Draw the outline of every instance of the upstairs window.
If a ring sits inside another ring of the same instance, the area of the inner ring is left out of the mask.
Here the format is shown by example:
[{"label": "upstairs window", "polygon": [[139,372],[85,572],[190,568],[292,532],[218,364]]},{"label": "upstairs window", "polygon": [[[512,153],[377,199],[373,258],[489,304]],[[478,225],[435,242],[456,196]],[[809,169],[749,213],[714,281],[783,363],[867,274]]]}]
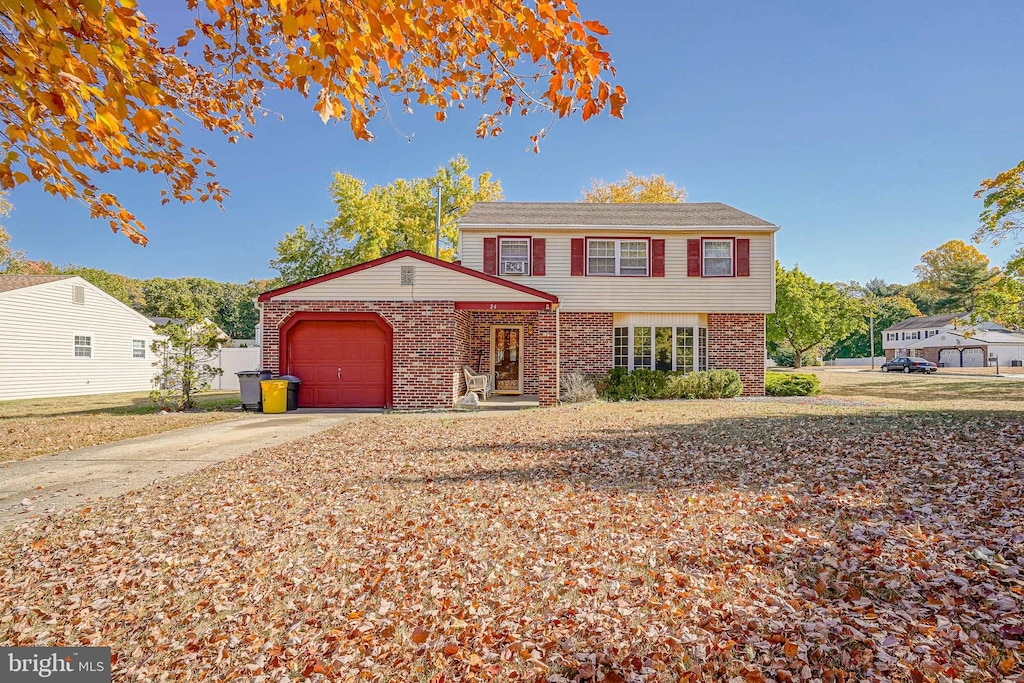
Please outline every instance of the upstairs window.
[{"label": "upstairs window", "polygon": [[589,239],[587,243],[587,275],[647,276],[649,272],[648,244],[647,240],[639,240]]},{"label": "upstairs window", "polygon": [[85,305],[85,287],[81,285],[72,285],[72,303],[78,305]]},{"label": "upstairs window", "polygon": [[733,260],[733,240],[726,240],[705,239],[703,243],[703,277],[730,277],[734,275]]},{"label": "upstairs window", "polygon": [[144,339],[132,339],[133,358],[146,358],[146,343]]},{"label": "upstairs window", "polygon": [[499,243],[499,274],[504,275],[530,275],[530,242],[528,238],[500,238]]}]

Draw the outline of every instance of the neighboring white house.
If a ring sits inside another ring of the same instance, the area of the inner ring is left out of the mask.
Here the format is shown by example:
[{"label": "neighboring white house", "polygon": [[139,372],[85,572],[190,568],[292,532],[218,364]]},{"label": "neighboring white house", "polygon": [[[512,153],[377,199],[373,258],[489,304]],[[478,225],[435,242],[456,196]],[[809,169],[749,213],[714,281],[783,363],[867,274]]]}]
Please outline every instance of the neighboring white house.
[{"label": "neighboring white house", "polygon": [[967,313],[955,313],[909,318],[883,331],[882,340],[886,358],[916,356],[924,358],[945,367],[985,367],[996,364],[988,359],[994,355],[1002,366],[1024,365],[1024,334],[1013,332],[994,323],[986,322],[971,323]]},{"label": "neighboring white house", "polygon": [[150,344],[158,338],[149,319],[78,276],[42,276],[0,275],[0,400],[140,391],[150,391],[155,370]]}]

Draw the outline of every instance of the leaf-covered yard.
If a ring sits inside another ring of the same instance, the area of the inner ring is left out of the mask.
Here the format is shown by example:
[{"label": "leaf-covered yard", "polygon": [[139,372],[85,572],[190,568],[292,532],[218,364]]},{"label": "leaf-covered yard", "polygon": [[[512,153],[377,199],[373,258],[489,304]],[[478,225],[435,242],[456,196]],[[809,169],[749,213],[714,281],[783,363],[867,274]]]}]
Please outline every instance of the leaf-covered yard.
[{"label": "leaf-covered yard", "polygon": [[8,533],[0,546],[0,642],[6,645],[102,644],[114,647],[116,680],[560,681],[797,680],[1021,680],[1024,588],[1024,422],[1020,412],[905,412],[830,399],[593,405],[492,416],[373,416],[286,448],[264,451],[193,476]]}]

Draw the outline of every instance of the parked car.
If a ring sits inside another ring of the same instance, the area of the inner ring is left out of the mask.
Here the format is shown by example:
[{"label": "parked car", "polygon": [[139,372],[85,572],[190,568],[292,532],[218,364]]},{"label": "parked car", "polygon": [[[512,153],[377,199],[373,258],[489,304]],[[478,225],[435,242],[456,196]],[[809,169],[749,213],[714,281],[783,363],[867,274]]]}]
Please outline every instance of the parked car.
[{"label": "parked car", "polygon": [[914,372],[933,373],[937,371],[937,365],[923,358],[917,357],[898,357],[881,365],[882,372],[900,372],[907,373]]}]

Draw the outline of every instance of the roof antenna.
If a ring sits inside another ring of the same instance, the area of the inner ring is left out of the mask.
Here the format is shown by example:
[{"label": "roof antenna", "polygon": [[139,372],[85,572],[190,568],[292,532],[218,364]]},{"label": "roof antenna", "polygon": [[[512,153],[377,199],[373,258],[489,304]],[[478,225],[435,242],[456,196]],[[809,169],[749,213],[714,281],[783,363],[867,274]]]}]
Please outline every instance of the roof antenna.
[{"label": "roof antenna", "polygon": [[439,260],[440,245],[441,235],[440,237],[441,223],[441,207],[442,191],[441,182],[439,178],[437,188],[437,212],[436,219],[435,242],[435,258]]}]

